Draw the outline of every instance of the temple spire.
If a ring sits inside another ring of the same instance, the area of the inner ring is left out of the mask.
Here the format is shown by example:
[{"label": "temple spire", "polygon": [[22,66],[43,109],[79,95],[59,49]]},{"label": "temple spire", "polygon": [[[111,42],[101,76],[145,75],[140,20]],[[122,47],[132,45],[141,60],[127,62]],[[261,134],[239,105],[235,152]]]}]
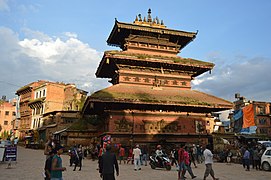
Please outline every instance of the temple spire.
[{"label": "temple spire", "polygon": [[148,11],[148,15],[146,16],[141,16],[141,14],[138,14],[135,19],[133,23],[138,25],[149,26],[162,28],[166,28],[166,27],[163,22],[163,19],[161,22],[156,15],[156,17],[152,19],[151,13],[151,9],[149,7]]},{"label": "temple spire", "polygon": [[151,9],[149,7],[148,12],[148,16],[147,20],[148,22],[152,22],[151,13]]}]

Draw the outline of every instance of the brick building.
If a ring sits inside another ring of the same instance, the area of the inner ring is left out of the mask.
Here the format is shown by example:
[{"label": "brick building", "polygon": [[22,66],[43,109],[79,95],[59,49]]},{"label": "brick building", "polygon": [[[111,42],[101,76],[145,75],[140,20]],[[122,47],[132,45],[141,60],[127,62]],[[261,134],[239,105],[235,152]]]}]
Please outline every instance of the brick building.
[{"label": "brick building", "polygon": [[210,113],[232,108],[232,103],[223,99],[201,92],[191,89],[191,81],[197,76],[212,69],[215,64],[188,58],[183,58],[176,55],[196,37],[197,33],[181,31],[169,29],[158,18],[152,19],[150,9],[147,18],[138,15],[133,23],[124,23],[116,21],[111,33],[107,41],[109,45],[120,47],[123,51],[106,51],[97,69],[96,76],[102,78],[110,78],[113,85],[107,88],[96,92],[89,96],[84,106],[83,111],[85,117],[91,119],[95,115],[100,117],[97,130],[99,137],[110,136],[112,143],[119,143],[127,145],[135,143],[142,143],[155,144],[159,143],[168,144],[177,144],[182,142],[199,143],[207,143],[209,135],[213,130],[214,120]]},{"label": "brick building", "polygon": [[[271,138],[271,117],[270,119],[271,111],[271,106],[270,102],[253,101],[249,100],[237,93],[235,97],[236,97],[236,101],[234,101],[234,108],[235,112],[237,112],[246,106],[250,104],[254,105],[253,106],[254,116],[254,121],[256,128],[257,126],[255,133],[253,130],[252,135],[258,135],[256,136],[260,138],[258,139],[265,138]],[[232,113],[231,116],[231,124],[232,130],[236,133],[240,133],[240,129],[242,128],[242,118],[244,117],[240,116],[241,120],[235,119],[234,118],[234,113]]]},{"label": "brick building", "polygon": [[[56,82],[42,81],[38,81],[29,84],[19,89],[16,94],[20,96],[20,108],[21,120],[20,131],[22,137],[26,135],[30,130],[38,130],[43,129],[43,134],[41,135],[45,141],[45,139],[50,130],[48,132],[46,126],[50,124],[49,129],[51,126],[50,122],[45,122],[50,120],[51,114],[57,111],[71,111],[76,114],[77,114],[85,100],[87,92],[76,88],[74,84],[68,84]],[[54,124],[58,125],[56,121]],[[57,130],[58,128],[54,129]]]},{"label": "brick building", "polygon": [[12,123],[15,118],[16,120],[16,116],[15,109],[16,102],[15,100],[9,101],[11,102],[4,100],[6,99],[0,99],[0,137],[3,138],[7,138],[12,132],[13,127]]}]

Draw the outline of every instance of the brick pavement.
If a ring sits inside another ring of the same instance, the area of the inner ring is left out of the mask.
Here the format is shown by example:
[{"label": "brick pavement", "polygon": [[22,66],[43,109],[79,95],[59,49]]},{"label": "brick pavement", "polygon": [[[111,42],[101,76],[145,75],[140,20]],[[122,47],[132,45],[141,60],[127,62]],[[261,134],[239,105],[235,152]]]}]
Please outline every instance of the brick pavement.
[{"label": "brick pavement", "polygon": [[[13,180],[36,180],[43,179],[42,174],[44,166],[45,157],[42,150],[26,149],[22,147],[18,147],[18,159],[17,164],[12,163],[12,168],[6,170],[7,164],[5,163],[0,163],[0,180],[4,179]],[[229,165],[221,163],[215,163],[214,168],[216,175],[221,180],[267,180],[271,179],[271,172],[257,171],[253,169],[249,172],[244,170],[240,164],[233,164]],[[120,167],[120,176],[115,179],[120,180],[177,180],[177,172],[174,167],[171,171],[162,170],[162,169],[153,170],[148,166],[143,166],[141,171],[133,171],[133,165],[125,165],[123,163]],[[63,176],[65,180],[100,180],[98,172],[96,169],[97,167],[97,161],[94,161],[86,159],[83,160],[83,164],[82,171],[72,171],[73,167],[69,167],[69,159],[67,155],[62,155],[63,161],[63,166],[67,167],[67,171],[63,172]],[[195,180],[201,180],[204,173],[205,168],[203,164],[199,164],[198,168],[193,168],[194,173],[198,176]],[[192,178],[187,174],[188,179]],[[211,180],[211,177],[207,178]]]}]

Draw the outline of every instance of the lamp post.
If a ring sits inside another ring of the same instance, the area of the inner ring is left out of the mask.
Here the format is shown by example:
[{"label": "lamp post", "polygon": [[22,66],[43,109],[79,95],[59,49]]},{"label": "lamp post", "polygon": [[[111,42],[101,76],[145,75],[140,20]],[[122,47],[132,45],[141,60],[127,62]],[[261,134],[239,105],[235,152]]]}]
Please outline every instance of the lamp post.
[{"label": "lamp post", "polygon": [[135,124],[134,119],[134,112],[133,111],[131,112],[133,120],[132,127],[131,141],[132,146],[134,142],[134,122]]}]

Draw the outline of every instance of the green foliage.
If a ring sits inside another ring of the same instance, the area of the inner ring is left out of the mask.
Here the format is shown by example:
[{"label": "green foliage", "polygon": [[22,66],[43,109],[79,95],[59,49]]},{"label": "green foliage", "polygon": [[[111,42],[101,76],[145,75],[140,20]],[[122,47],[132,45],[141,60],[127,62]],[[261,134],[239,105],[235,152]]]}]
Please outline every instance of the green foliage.
[{"label": "green foliage", "polygon": [[116,92],[110,92],[110,93],[105,90],[101,90],[96,93],[92,94],[91,97],[98,98],[106,99],[111,100],[117,100],[136,101],[146,102],[157,103],[168,103],[173,102],[178,104],[182,104],[199,105],[211,106],[211,104],[206,102],[200,101],[189,97],[175,96],[155,96],[145,93],[130,94],[126,93]]},{"label": "green foliage", "polygon": [[95,126],[99,125],[104,122],[103,119],[103,117],[98,115],[93,115],[79,119],[78,120],[78,121],[72,124],[69,128],[71,130],[86,130],[90,128],[90,126]]},{"label": "green foliage", "polygon": [[118,55],[136,58],[139,59],[156,59],[164,61],[171,61],[175,63],[186,64],[186,65],[201,66],[206,66],[211,68],[215,65],[213,63],[207,62],[202,61],[189,58],[184,58],[176,56],[176,57],[163,56],[159,55],[140,54],[135,54],[129,53],[131,54],[125,53],[125,54],[119,51],[115,51],[117,50],[113,51],[106,51],[105,54]]},{"label": "green foliage", "polygon": [[88,123],[83,119],[79,119],[78,121],[72,124],[69,128],[71,130],[87,130],[88,128]]},{"label": "green foliage", "polygon": [[105,118],[103,116],[97,115],[93,115],[89,116],[87,119],[86,117],[86,121],[90,124],[95,126],[99,125],[103,123]]}]

